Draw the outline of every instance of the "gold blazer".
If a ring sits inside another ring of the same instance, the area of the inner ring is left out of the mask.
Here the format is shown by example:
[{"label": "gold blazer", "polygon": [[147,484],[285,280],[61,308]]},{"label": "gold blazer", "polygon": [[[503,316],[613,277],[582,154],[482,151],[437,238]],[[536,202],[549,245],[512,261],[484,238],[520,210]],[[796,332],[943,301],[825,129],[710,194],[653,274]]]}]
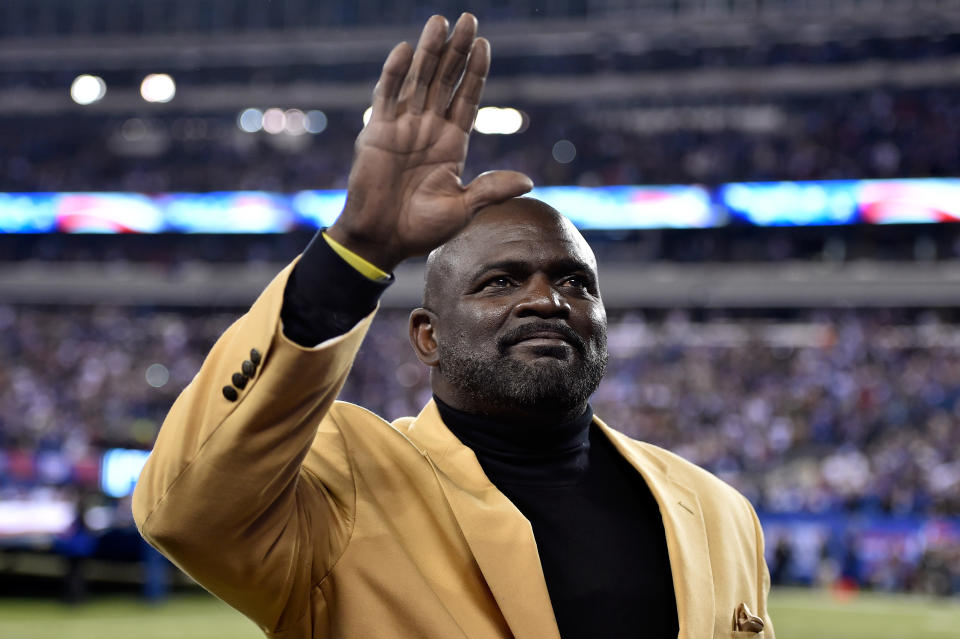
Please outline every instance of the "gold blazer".
[{"label": "gold blazer", "polygon": [[[253,620],[270,638],[560,639],[530,523],[486,477],[473,453],[444,426],[433,401],[415,418],[402,418],[390,424],[364,408],[335,400],[374,314],[349,331],[312,349],[300,347],[282,336],[279,317],[283,293],[292,265],[280,273],[248,311],[219,338],[196,377],[174,403],[134,493],[134,515],[143,536],[204,587]],[[595,418],[595,423],[643,477],[660,505],[671,564],[682,639],[774,637],[767,611],[768,578],[760,525],[747,499],[712,475],[664,449],[630,439]],[[253,374],[232,402],[222,391],[243,368]],[[253,348],[263,357],[257,367],[246,363]]]}]

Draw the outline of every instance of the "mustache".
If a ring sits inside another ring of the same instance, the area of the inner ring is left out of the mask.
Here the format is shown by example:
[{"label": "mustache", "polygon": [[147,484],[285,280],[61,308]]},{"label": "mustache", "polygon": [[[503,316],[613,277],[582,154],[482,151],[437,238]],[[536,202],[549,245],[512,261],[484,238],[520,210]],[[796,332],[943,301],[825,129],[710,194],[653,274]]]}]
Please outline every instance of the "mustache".
[{"label": "mustache", "polygon": [[581,354],[585,354],[586,346],[583,339],[567,324],[540,321],[523,324],[509,331],[501,336],[497,343],[499,351],[503,353],[512,345],[526,339],[545,332],[556,333],[569,343]]}]

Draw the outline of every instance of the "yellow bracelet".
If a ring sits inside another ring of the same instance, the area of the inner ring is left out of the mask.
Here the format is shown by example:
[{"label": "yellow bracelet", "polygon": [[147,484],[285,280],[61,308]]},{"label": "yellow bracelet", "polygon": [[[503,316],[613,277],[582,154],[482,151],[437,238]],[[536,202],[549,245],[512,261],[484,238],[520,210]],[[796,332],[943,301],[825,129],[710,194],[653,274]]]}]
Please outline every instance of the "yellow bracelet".
[{"label": "yellow bracelet", "polygon": [[330,247],[345,261],[356,270],[370,280],[382,280],[389,279],[390,275],[370,262],[345,247],[332,238],[326,232],[322,232],[323,237]]}]

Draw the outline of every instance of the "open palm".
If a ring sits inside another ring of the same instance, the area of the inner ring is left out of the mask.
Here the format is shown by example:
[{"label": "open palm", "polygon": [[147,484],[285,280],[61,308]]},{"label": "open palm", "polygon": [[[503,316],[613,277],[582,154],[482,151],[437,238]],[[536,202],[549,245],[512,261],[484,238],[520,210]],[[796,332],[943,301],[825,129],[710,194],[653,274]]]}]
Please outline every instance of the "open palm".
[{"label": "open palm", "polygon": [[528,177],[512,171],[495,171],[483,174],[464,187],[460,179],[468,147],[468,142],[489,67],[490,54],[487,40],[476,37],[476,19],[467,13],[458,20],[448,41],[446,20],[439,16],[432,17],[425,26],[415,52],[406,42],[396,46],[388,56],[375,91],[371,120],[357,138],[345,209],[329,232],[333,238],[387,271],[404,259],[430,251],[452,237],[466,225],[479,208],[526,192],[533,186]]}]

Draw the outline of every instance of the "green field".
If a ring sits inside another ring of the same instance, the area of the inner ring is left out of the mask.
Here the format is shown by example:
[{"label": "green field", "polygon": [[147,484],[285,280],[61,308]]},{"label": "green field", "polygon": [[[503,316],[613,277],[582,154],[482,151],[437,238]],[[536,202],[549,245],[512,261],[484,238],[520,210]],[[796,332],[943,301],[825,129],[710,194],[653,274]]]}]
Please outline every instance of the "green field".
[{"label": "green field", "polygon": [[[212,597],[198,594],[176,596],[160,606],[150,606],[129,598],[101,598],[77,607],[70,607],[51,601],[15,599],[0,599],[0,639],[257,639],[263,636],[254,625]],[[776,592],[770,601],[778,639],[898,639],[920,637],[935,639],[957,639],[960,635],[960,599],[938,600],[908,596],[861,594],[842,602],[826,592],[784,589]]]}]

